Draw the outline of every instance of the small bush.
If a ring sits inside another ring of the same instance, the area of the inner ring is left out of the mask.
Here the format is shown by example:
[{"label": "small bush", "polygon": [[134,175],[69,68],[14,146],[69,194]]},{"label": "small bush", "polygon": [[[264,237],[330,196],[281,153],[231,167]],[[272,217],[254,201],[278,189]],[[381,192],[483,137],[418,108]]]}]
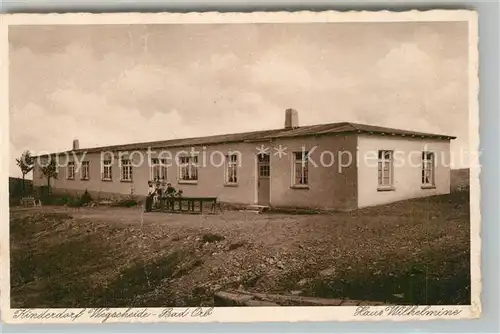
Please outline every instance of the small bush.
[{"label": "small bush", "polygon": [[61,205],[61,206],[65,205],[71,207],[79,207],[87,205],[93,201],[87,189],[81,197],[77,196],[71,196],[67,194],[54,194],[42,197],[41,200],[44,205],[57,205],[55,206]]},{"label": "small bush", "polygon": [[73,199],[69,196],[67,195],[63,195],[61,196],[54,196],[48,197],[50,204],[57,205],[65,205],[71,202],[72,200]]},{"label": "small bush", "polygon": [[91,203],[92,201],[92,199],[90,195],[86,189],[85,191],[81,197],[80,199],[80,203],[81,205],[85,205]]},{"label": "small bush", "polygon": [[111,206],[118,207],[133,207],[138,205],[138,202],[134,199],[124,199],[117,202],[112,203]]},{"label": "small bush", "polygon": [[77,197],[69,197],[66,203],[64,204],[67,205],[69,207],[81,207],[82,205],[81,199]]},{"label": "small bush", "polygon": [[67,205],[72,199],[69,195],[65,194],[61,195],[51,194],[53,195],[45,195],[41,197],[41,202],[45,205]]}]

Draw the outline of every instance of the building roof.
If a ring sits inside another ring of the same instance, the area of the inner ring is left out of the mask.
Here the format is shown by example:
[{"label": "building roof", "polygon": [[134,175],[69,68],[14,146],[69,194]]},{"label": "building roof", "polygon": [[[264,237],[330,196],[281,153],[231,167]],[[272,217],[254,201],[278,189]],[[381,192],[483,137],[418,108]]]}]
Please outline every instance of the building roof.
[{"label": "building roof", "polygon": [[[303,126],[290,129],[283,128],[278,129],[219,135],[210,136],[147,142],[78,149],[74,152],[84,152],[116,151],[135,150],[148,148],[155,149],[207,145],[242,142],[271,141],[275,139],[301,137],[343,134],[361,133],[374,135],[406,137],[413,138],[427,138],[449,140],[457,138],[453,136],[418,132],[376,126],[346,122],[334,123]],[[72,152],[72,149],[67,151],[58,153]]]}]

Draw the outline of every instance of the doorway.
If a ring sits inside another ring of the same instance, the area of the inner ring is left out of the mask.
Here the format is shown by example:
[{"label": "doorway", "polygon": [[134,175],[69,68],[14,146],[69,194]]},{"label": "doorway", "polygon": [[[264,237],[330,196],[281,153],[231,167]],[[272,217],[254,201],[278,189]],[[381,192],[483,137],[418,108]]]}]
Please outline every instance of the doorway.
[{"label": "doorway", "polygon": [[257,155],[257,193],[258,199],[257,201],[259,205],[269,205],[270,201],[270,154],[261,153]]}]

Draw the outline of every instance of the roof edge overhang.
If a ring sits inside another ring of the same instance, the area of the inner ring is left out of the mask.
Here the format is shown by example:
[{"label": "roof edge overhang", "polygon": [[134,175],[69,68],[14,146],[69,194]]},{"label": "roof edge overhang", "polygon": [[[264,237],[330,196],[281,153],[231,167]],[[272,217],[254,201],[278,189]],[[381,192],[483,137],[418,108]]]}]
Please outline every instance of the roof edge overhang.
[{"label": "roof edge overhang", "polygon": [[[360,134],[365,134],[383,137],[396,137],[416,139],[426,139],[449,140],[453,140],[458,138],[454,136],[423,134],[406,134],[390,132],[381,132],[361,130],[355,130],[351,131],[346,131],[335,133],[327,133],[281,136],[275,137],[271,136],[267,137],[243,140],[224,141],[208,143],[199,143],[192,145],[180,145],[160,146],[154,147],[154,145],[149,146],[129,148],[118,145],[66,151],[37,156],[33,156],[33,158],[76,154],[89,153],[98,153],[106,150],[112,152],[124,152],[132,150],[147,150],[148,148],[161,149],[187,147],[208,146],[237,143],[248,143],[269,142],[284,139],[288,139],[325,136],[340,136]],[[129,144],[121,145],[122,146],[126,146]],[[130,144],[134,146],[138,144]]]},{"label": "roof edge overhang", "polygon": [[388,131],[386,132],[379,132],[363,130],[358,130],[357,133],[362,134],[366,134],[387,137],[402,137],[406,138],[427,139],[452,140],[458,138],[455,136],[442,135],[428,134],[412,134],[396,133]]}]

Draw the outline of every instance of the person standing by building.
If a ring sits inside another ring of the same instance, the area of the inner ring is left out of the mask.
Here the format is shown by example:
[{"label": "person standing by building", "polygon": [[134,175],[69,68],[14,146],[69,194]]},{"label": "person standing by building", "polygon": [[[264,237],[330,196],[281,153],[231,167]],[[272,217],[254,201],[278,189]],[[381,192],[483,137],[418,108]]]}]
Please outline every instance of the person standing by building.
[{"label": "person standing by building", "polygon": [[169,200],[169,198],[174,197],[176,192],[176,189],[170,184],[172,183],[167,183],[167,187],[165,190],[166,204],[168,209],[173,211],[174,209],[174,205],[173,201]]},{"label": "person standing by building", "polygon": [[155,187],[153,186],[153,182],[149,181],[148,182],[148,193],[146,199],[146,212],[151,212],[152,208],[153,198],[155,194]]},{"label": "person standing by building", "polygon": [[154,193],[153,198],[153,208],[155,209],[159,209],[160,204],[161,190],[161,182],[158,180],[155,185]]},{"label": "person standing by building", "polygon": [[176,189],[170,184],[172,183],[167,183],[166,193],[168,197],[173,197],[175,195],[176,191]]},{"label": "person standing by building", "polygon": [[165,207],[166,197],[166,185],[165,181],[161,181],[161,186],[159,190],[159,203],[160,211],[163,211]]}]

